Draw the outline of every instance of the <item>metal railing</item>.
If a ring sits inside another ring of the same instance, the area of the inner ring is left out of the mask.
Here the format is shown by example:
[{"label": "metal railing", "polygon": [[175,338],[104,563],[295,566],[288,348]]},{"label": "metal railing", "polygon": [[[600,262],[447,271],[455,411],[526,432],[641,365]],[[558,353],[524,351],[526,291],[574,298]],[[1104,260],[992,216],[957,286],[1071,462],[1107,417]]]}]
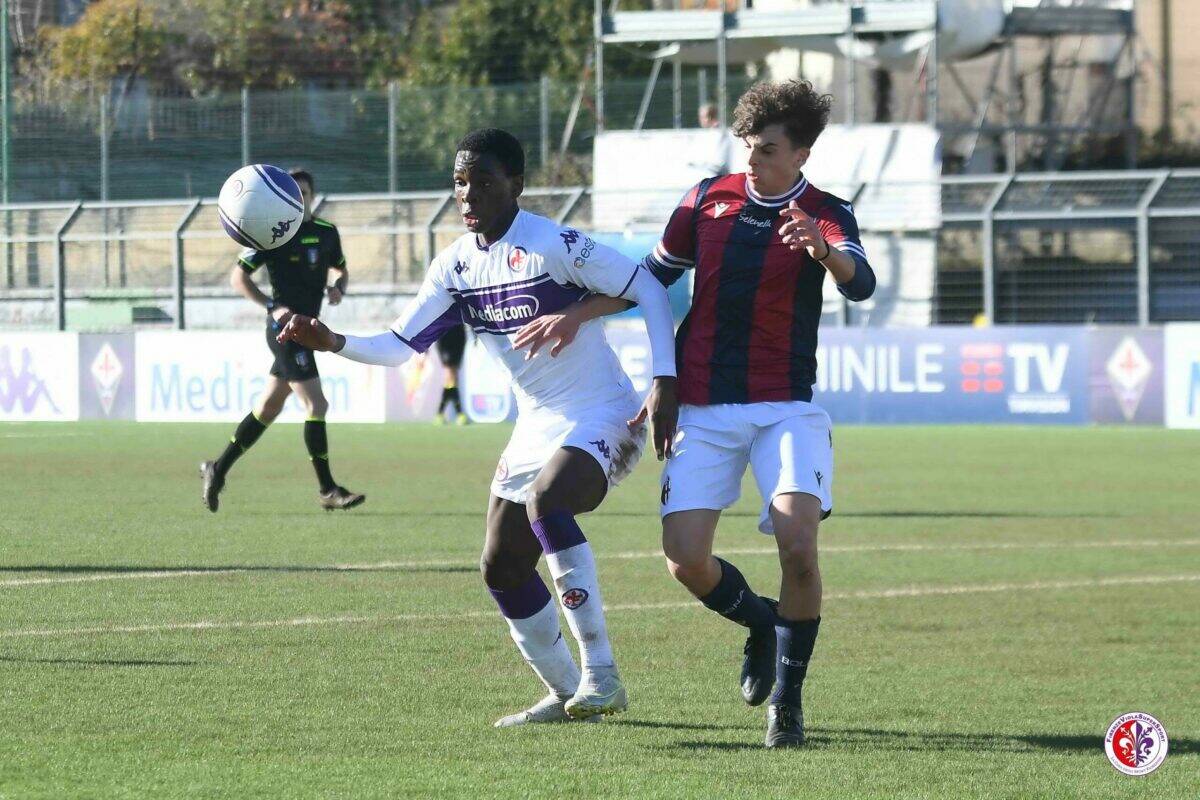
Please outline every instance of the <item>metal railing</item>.
[{"label": "metal railing", "polygon": [[[969,323],[980,315],[995,323],[1153,323],[1200,318],[1200,170],[961,176],[924,184],[866,183],[823,187],[854,203],[864,241],[874,262],[891,264],[884,276],[903,299],[930,302],[932,323]],[[186,327],[188,299],[230,295],[227,279],[240,249],[220,230],[213,199],[0,205],[0,303],[51,302],[53,315],[33,322],[62,329],[94,326],[143,323]],[[414,290],[433,255],[463,233],[448,191],[327,195],[318,198],[317,213],[338,225],[356,287],[387,295]],[[590,232],[623,234],[651,247],[681,192],[599,193],[585,187],[527,189],[522,201],[525,208]],[[929,273],[929,256],[910,256],[912,240],[932,241],[933,279],[910,284],[906,276]],[[129,305],[129,317],[109,314],[98,322],[88,316],[104,305]],[[7,314],[0,325],[31,317]]]}]

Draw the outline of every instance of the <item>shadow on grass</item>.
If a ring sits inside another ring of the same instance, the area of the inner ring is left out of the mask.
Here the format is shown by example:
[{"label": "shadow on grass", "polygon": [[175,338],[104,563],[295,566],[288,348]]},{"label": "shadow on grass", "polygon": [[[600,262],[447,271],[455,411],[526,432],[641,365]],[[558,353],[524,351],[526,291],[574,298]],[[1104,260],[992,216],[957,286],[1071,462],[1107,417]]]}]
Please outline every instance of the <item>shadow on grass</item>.
[{"label": "shadow on grass", "polygon": [[[1047,751],[1099,754],[1103,752],[1103,735],[1055,734],[1015,735],[969,733],[930,733],[868,729],[835,729],[813,728],[807,732],[807,747],[814,749],[858,749],[864,747],[875,749],[903,751],[942,752],[948,751],[1013,753]],[[686,741],[676,742],[662,749],[738,751],[764,748],[759,737],[752,741]],[[1169,747],[1172,755],[1200,753],[1200,740],[1171,737]]]},{"label": "shadow on grass", "polygon": [[103,666],[126,667],[173,666],[194,666],[200,663],[192,661],[173,661],[130,659],[126,660],[114,659],[86,659],[64,658],[31,658],[0,655],[0,662],[78,666]]},{"label": "shadow on grass", "polygon": [[[967,510],[958,511],[940,510],[905,510],[835,511],[835,516],[848,518],[911,519],[934,518],[957,519],[1108,519],[1134,516],[1129,514],[1069,512],[1038,512]],[[432,512],[410,511],[371,511],[354,509],[346,513],[356,516],[383,517],[398,519],[478,519],[482,528],[486,508],[482,506],[476,511],[440,511]],[[586,518],[621,518],[658,520],[659,516],[656,511],[638,512],[598,510],[587,514]],[[315,514],[307,512],[240,511],[238,516],[257,517],[311,519]],[[748,518],[758,518],[758,511],[736,511],[724,510],[721,517]]]},{"label": "shadow on grass", "polygon": [[392,566],[371,566],[355,567],[280,565],[190,565],[150,566],[130,565],[14,565],[0,566],[0,573],[30,572],[56,574],[122,574],[187,572],[196,573],[256,572],[269,573],[365,573],[389,572],[410,573],[478,573],[476,566],[399,564]]},{"label": "shadow on grass", "polygon": [[622,718],[606,721],[608,725],[624,726],[657,729],[703,731],[737,730],[754,731],[760,726],[742,724],[690,723]]}]

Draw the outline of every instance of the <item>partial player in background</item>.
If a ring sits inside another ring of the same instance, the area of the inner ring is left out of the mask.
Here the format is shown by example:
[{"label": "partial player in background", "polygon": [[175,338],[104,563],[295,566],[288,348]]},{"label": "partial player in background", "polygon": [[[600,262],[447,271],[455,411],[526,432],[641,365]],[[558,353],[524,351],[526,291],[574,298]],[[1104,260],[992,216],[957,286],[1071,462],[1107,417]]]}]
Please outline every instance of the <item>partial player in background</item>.
[{"label": "partial player in background", "polygon": [[[453,175],[455,198],[468,233],[436,256],[416,297],[409,302],[390,330],[374,337],[343,336],[308,316],[293,316],[278,339],[336,353],[358,362],[395,366],[427,348],[446,331],[467,321],[489,351],[509,371],[520,414],[492,481],[481,572],[518,648],[550,693],[530,708],[497,721],[497,727],[588,718],[623,711],[628,703],[607,633],[595,558],[576,516],[593,511],[638,461],[644,442],[646,417],[660,459],[669,448],[676,418],[673,324],[666,290],[646,269],[584,234],[519,208],[517,200],[523,190],[525,158],[520,143],[505,130],[487,129],[471,132],[458,144]],[[554,359],[546,353],[530,358],[512,346],[511,337],[523,324],[557,314],[590,293],[629,298],[641,306],[651,344],[654,383],[643,405],[596,321],[582,326],[572,347]],[[544,554],[563,613],[580,650],[582,673],[562,636],[556,607],[535,566]]]},{"label": "partial player in background", "polygon": [[[692,306],[678,332],[680,402],[679,431],[660,483],[664,550],[670,570],[705,606],[749,630],[740,682],[745,702],[758,706],[770,697],[766,738],[768,748],[804,744],[801,692],[820,623],[822,588],[817,556],[817,526],[832,510],[833,457],[831,423],[825,411],[812,402],[823,285],[828,272],[845,298],[859,302],[873,294],[876,278],[865,257],[851,204],[809,184],[801,171],[828,119],[830,100],[803,81],[756,84],[738,101],[733,129],[749,150],[749,172],[703,180],[689,191],[670,218],[661,241],[643,263],[669,286],[689,269],[695,269]],[[779,602],[756,595],[738,569],[712,552],[720,512],[737,501],[746,467],[751,468],[763,500],[758,530],[775,536],[782,572]],[[594,296],[583,301],[566,318],[587,319],[625,309],[628,304]],[[560,325],[552,334],[532,329],[519,341],[536,348],[552,339],[570,342],[571,325]]]},{"label": "partial player in background", "polygon": [[[289,394],[296,392],[309,413],[303,427],[303,436],[318,482],[318,503],[327,510],[351,508],[365,501],[365,495],[350,492],[336,483],[331,473],[325,418],[328,408],[312,351],[294,342],[280,343],[276,337],[294,314],[317,317],[325,297],[332,306],[340,303],[347,289],[349,276],[337,229],[333,224],[311,215],[315,184],[312,175],[303,169],[289,172],[299,185],[304,201],[303,221],[293,238],[275,250],[244,250],[230,275],[230,284],[247,299],[266,310],[266,340],[275,359],[258,405],[240,422],[223,453],[215,460],[201,463],[202,501],[211,512],[218,511],[220,495],[231,467],[258,439],[282,411]],[[265,264],[273,291],[270,298],[261,291],[250,276]]]},{"label": "partial player in background", "polygon": [[713,138],[707,138],[698,144],[698,151],[688,164],[711,176],[718,176],[727,174],[733,162],[735,142],[729,130],[721,124],[717,105],[707,102],[698,108],[698,122],[700,128],[713,131]]},{"label": "partial player in background", "polygon": [[434,424],[445,424],[447,420],[447,410],[453,405],[456,424],[461,425],[469,424],[463,407],[459,387],[460,371],[467,340],[467,330],[465,325],[460,324],[449,328],[437,341],[435,345],[443,365],[443,390]]}]

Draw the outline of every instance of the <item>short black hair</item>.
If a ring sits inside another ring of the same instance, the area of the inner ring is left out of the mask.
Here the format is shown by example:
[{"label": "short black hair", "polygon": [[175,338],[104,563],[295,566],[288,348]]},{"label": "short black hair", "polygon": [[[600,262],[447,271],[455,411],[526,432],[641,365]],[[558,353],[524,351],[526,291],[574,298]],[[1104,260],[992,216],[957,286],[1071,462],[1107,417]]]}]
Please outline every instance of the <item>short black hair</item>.
[{"label": "short black hair", "polygon": [[479,154],[490,154],[497,158],[509,176],[525,175],[525,155],[522,146],[517,138],[507,131],[496,128],[484,128],[469,132],[457,143],[456,152],[468,151]]},{"label": "short black hair", "polygon": [[734,110],[733,133],[740,138],[761,133],[763,129],[772,124],[782,124],[789,139],[794,146],[811,147],[828,123],[832,99],[831,95],[819,93],[810,82],[802,80],[790,80],[777,83],[764,82],[754,85],[741,96]]},{"label": "short black hair", "polygon": [[292,168],[288,173],[292,178],[298,182],[302,181],[306,182],[310,189],[315,192],[316,188],[315,180],[312,175],[308,170],[301,168]]}]

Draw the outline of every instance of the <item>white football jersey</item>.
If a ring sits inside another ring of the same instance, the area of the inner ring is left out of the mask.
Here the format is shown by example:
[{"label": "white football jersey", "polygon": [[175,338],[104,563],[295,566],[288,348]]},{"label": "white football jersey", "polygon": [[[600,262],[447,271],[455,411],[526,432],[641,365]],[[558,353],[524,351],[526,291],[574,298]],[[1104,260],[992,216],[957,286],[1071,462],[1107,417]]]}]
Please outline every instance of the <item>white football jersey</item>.
[{"label": "white football jersey", "polygon": [[521,210],[504,236],[486,248],[480,245],[474,233],[465,234],[435,257],[418,293],[391,327],[394,334],[415,351],[424,353],[449,327],[466,322],[511,375],[519,409],[540,408],[557,411],[593,406],[628,398],[634,389],[608,343],[599,319],[582,325],[574,342],[553,359],[546,346],[532,359],[526,360],[527,350],[515,350],[510,340],[522,326],[544,315],[554,314],[592,293],[620,297],[628,290],[639,267],[630,259],[571,228],[564,228],[550,219]]}]

